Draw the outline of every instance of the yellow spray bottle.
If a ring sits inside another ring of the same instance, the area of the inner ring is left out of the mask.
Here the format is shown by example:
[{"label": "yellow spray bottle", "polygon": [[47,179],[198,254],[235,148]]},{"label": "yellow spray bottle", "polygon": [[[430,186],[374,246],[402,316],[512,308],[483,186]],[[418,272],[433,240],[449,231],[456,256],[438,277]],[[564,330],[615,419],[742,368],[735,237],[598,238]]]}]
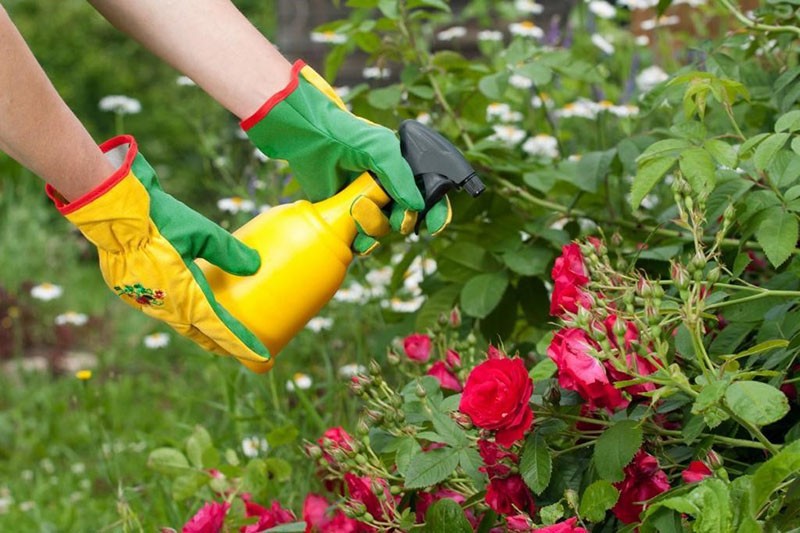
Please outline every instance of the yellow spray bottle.
[{"label": "yellow spray bottle", "polygon": [[[259,252],[263,264],[255,275],[244,277],[232,275],[204,261],[199,263],[218,302],[247,327],[266,345],[273,357],[269,365],[243,363],[253,371],[264,372],[271,368],[275,356],[332,298],[343,282],[353,257],[351,246],[357,230],[350,213],[350,206],[358,195],[365,195],[382,207],[391,200],[371,174],[365,172],[333,197],[314,203],[303,200],[275,207],[259,215],[234,232],[235,236]],[[464,188],[474,197],[485,189],[475,172],[455,147],[440,135],[418,122],[409,120],[402,123],[399,130],[402,153],[412,170],[426,200],[426,209],[438,202],[449,190]]]}]

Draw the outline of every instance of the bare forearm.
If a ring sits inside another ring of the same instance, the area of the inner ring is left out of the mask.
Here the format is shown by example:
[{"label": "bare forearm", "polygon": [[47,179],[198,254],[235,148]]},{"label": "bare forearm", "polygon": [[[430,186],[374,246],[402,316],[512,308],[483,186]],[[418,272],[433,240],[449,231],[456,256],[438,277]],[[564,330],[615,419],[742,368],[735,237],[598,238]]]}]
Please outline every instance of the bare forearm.
[{"label": "bare forearm", "polygon": [[223,106],[239,117],[244,118],[255,112],[265,100],[288,84],[291,65],[244,16],[229,0],[89,0],[92,5],[115,26],[141,43],[162,59],[193,80]]},{"label": "bare forearm", "polygon": [[5,11],[0,5],[0,151],[4,152],[59,190],[67,200],[72,200],[90,191],[114,170],[84,127],[60,97]]}]

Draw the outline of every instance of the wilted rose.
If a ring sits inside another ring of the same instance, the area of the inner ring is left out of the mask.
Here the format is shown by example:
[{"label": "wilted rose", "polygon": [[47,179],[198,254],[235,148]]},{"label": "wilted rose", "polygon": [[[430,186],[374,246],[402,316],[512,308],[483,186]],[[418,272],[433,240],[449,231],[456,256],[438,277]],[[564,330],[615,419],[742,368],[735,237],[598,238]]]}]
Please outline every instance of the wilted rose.
[{"label": "wilted rose", "polygon": [[459,406],[460,410],[470,416],[475,425],[484,429],[496,431],[495,438],[498,443],[508,446],[522,438],[533,422],[533,411],[528,403],[533,391],[533,383],[521,358],[504,358],[490,359],[473,368],[467,379]]}]

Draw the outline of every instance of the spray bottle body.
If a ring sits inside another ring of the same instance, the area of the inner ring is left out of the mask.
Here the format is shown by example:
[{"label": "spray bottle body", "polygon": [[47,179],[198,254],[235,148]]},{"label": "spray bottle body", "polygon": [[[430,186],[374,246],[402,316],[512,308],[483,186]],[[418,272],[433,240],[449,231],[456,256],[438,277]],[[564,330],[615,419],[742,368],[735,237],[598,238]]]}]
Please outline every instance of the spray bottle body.
[{"label": "spray bottle body", "polygon": [[358,195],[367,195],[382,206],[390,200],[369,173],[364,173],[344,189],[331,198],[315,203],[303,200],[272,208],[254,218],[234,232],[235,236],[258,252],[261,258],[261,266],[254,275],[241,277],[229,274],[203,260],[198,262],[218,302],[260,339],[274,356],[330,301],[343,282],[353,257],[350,245],[356,235],[356,226],[350,215],[350,206]]}]

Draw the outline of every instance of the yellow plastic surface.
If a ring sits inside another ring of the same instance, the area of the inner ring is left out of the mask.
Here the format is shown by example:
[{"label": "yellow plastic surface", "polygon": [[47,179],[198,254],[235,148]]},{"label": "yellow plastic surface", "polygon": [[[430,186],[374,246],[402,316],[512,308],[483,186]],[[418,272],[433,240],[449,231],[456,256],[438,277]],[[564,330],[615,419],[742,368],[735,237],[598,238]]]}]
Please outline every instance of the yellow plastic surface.
[{"label": "yellow plastic surface", "polygon": [[[273,358],[331,299],[341,285],[353,257],[350,246],[356,235],[356,226],[349,213],[351,203],[360,195],[366,195],[383,206],[391,200],[368,173],[364,173],[335,196],[314,204],[303,200],[273,208],[259,215],[234,232],[235,236],[259,252],[262,262],[259,271],[252,276],[242,277],[231,275],[202,260],[198,261],[219,303],[248,328],[267,346]],[[262,372],[269,369],[261,365],[250,369]]]}]

